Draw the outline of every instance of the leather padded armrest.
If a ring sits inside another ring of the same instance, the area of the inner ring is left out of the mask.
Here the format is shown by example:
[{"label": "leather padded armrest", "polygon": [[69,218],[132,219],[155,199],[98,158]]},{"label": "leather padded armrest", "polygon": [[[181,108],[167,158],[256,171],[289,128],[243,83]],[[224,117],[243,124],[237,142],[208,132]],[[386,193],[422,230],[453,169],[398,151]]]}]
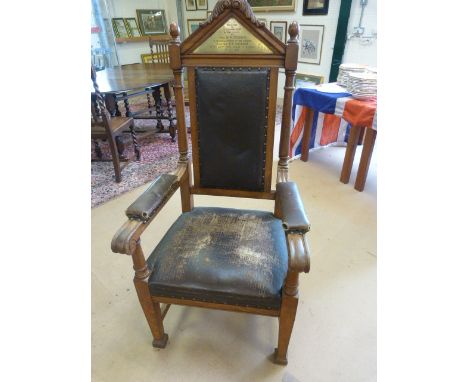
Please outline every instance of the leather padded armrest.
[{"label": "leather padded armrest", "polygon": [[276,199],[277,207],[275,208],[280,214],[283,224],[284,229],[289,232],[298,232],[305,233],[310,230],[310,224],[305,212],[304,208],[297,186],[294,182],[282,182],[277,184],[276,191]]},{"label": "leather padded armrest", "polygon": [[125,211],[128,218],[143,221],[149,220],[154,213],[161,207],[162,207],[179,186],[178,178],[176,175],[164,174],[157,178],[143,194]]}]

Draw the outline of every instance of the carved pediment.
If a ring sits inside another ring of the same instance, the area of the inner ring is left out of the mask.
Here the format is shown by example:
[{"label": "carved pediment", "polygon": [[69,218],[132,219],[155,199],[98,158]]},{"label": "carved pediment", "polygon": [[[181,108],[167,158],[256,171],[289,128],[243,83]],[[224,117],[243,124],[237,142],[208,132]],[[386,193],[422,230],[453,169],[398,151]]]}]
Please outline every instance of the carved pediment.
[{"label": "carved pediment", "polygon": [[259,22],[256,18],[247,0],[219,0],[215,6],[211,15],[205,22],[201,23],[199,28],[185,40],[181,47],[182,54],[233,55],[273,55],[284,54],[285,50],[285,45],[270,32],[263,22]]}]

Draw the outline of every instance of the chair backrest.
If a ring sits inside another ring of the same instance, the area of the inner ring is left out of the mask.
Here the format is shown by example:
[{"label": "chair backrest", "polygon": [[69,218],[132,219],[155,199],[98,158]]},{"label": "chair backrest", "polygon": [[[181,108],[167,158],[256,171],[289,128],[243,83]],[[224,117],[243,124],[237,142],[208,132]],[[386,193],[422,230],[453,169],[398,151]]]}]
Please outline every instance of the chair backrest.
[{"label": "chair backrest", "polygon": [[[193,166],[194,172],[191,193],[273,199],[275,194],[271,189],[278,77],[279,69],[286,68],[286,76],[279,166],[281,179],[287,178],[292,91],[297,61],[298,47],[297,43],[298,23],[292,23],[289,29],[290,39],[286,45],[271,33],[262,22],[257,21],[247,0],[220,0],[215,6],[211,15],[190,37],[180,44],[178,25],[171,24],[172,41],[170,46],[171,66],[174,71],[177,115],[184,115],[183,103],[179,102],[182,86],[181,73],[185,67],[188,73]],[[179,148],[182,160],[186,160],[185,118],[178,118]]]},{"label": "chair backrest", "polygon": [[150,36],[149,40],[149,44],[151,53],[151,59],[152,63],[168,63],[170,62],[169,53],[169,40],[163,41],[165,40],[158,40],[152,39]]},{"label": "chair backrest", "polygon": [[93,83],[94,93],[91,97],[91,106],[92,126],[100,125],[100,126],[104,127],[106,131],[110,133],[110,116],[106,107],[104,97],[100,91],[97,83],[96,76],[96,72],[93,66],[91,64],[91,79]]}]

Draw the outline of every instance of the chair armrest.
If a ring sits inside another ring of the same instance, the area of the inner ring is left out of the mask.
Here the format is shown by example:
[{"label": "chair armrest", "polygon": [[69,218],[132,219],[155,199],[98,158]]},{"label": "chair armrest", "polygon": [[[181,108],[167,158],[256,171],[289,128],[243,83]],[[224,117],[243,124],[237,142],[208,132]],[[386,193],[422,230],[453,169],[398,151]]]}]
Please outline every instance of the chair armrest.
[{"label": "chair armrest", "polygon": [[188,176],[187,163],[179,163],[178,168],[172,173],[162,175],[156,179],[142,195],[127,209],[126,214],[129,218],[116,233],[112,239],[111,248],[113,252],[132,255],[135,250],[141,235],[158,213],[164,206],[180,185],[180,181]]},{"label": "chair armrest", "polygon": [[305,233],[310,230],[310,224],[305,212],[304,208],[297,186],[294,182],[279,182],[276,187],[275,210],[275,215],[282,219],[283,227],[286,232],[294,232]]},{"label": "chair armrest", "polygon": [[303,272],[308,273],[310,269],[310,254],[308,245],[307,240],[304,234],[296,233],[287,234],[289,257],[288,271]]},{"label": "chair armrest", "polygon": [[177,176],[172,174],[163,174],[156,179],[140,197],[126,210],[126,214],[129,219],[133,219],[143,221],[145,222],[149,220],[158,209],[169,199],[179,186],[179,181]]}]

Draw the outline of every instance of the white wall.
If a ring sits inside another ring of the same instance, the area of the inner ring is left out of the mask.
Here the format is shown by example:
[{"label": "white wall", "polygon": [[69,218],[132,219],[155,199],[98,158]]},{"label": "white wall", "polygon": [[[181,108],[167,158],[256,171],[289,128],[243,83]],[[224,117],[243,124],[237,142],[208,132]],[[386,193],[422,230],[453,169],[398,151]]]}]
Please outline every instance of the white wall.
[{"label": "white wall", "polygon": [[[343,62],[366,64],[372,66],[377,67],[377,40],[373,40],[370,45],[364,45],[365,41],[354,38],[347,41],[343,58]],[[365,29],[364,35],[370,35],[374,32],[377,33],[377,0],[368,0],[368,3],[364,10],[362,25]],[[353,0],[352,4],[350,17],[348,25],[348,33],[352,33],[359,24],[359,20],[361,11],[359,0]]]},{"label": "white wall", "polygon": [[[296,12],[256,12],[257,17],[266,19],[268,28],[271,21],[285,21],[290,22],[295,21],[304,25],[324,25],[324,35],[320,65],[299,63],[297,72],[324,76],[324,81],[328,82],[341,0],[330,0],[328,16],[302,16],[302,10],[303,0],[296,0]],[[135,9],[165,9],[168,26],[172,22],[177,20],[176,0],[112,0],[108,2],[110,10],[111,17],[136,17]],[[351,62],[362,63],[377,66],[377,41],[365,46],[356,39],[348,40],[342,62]],[[141,62],[140,54],[149,52],[148,42],[132,43],[117,44],[117,50],[121,64]],[[365,28],[367,34],[377,30],[377,0],[368,0],[368,5],[366,6],[362,24]],[[353,0],[348,28],[348,33],[352,32],[354,27],[359,25],[360,9],[359,0]],[[183,9],[185,29],[187,24],[187,19],[206,19],[206,11],[186,11],[184,4]],[[285,79],[284,74],[280,74],[279,83],[279,95],[281,95]],[[217,0],[209,0],[208,10],[212,10]]]}]

